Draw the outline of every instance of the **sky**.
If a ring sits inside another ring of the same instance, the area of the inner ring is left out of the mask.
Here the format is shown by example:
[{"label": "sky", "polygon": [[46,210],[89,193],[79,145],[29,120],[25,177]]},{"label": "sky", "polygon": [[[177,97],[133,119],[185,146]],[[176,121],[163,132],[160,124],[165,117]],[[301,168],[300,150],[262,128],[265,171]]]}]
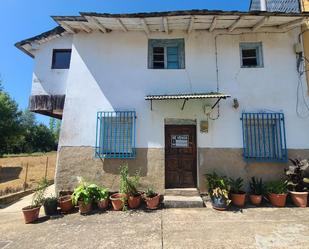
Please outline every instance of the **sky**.
[{"label": "sky", "polygon": [[[77,15],[81,12],[125,13],[160,11],[185,10],[194,9],[225,10],[233,10],[248,11],[250,0],[151,0],[88,0],[29,0],[25,1],[21,0],[0,0],[0,78],[5,89],[19,105],[22,110],[28,107],[28,99],[31,92],[31,83],[34,60],[16,48],[14,44],[19,41],[39,34],[53,28],[58,25],[49,17],[53,15]],[[50,118],[37,114],[37,121],[47,124]]]}]

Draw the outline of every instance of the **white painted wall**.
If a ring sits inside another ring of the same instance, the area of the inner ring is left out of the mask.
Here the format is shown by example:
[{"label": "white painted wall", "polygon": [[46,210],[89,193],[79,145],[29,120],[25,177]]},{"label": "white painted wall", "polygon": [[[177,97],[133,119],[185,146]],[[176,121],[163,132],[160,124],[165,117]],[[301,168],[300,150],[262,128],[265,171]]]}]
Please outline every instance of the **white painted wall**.
[{"label": "white painted wall", "polygon": [[65,69],[52,69],[52,57],[53,49],[70,49],[72,45],[72,35],[67,35],[62,37],[52,40],[47,43],[42,44],[39,49],[35,53],[35,65],[33,74],[32,85],[32,95],[50,95],[57,94],[61,95],[66,93],[66,85],[68,73],[69,70]]},{"label": "white painted wall", "polygon": [[[150,111],[150,103],[143,99],[148,94],[166,94],[217,91],[215,57],[215,35],[204,31],[198,31],[188,35],[184,33],[174,33],[167,35],[163,33],[151,34],[150,38],[185,38],[186,70],[153,70],[147,68],[148,48],[148,37],[142,32],[112,32],[108,34],[94,33],[89,34],[81,33],[74,35],[72,49],[71,67],[68,74],[66,98],[60,142],[60,146],[94,146],[95,142],[96,122],[96,115],[97,111],[120,109],[135,109],[137,113],[137,148],[145,147],[156,148],[164,147],[164,118],[186,118],[190,119],[205,120],[206,116],[203,112],[203,105],[213,103],[215,100],[192,100],[186,103],[185,109],[181,111],[182,101],[154,101],[153,106],[153,111]],[[243,110],[250,111],[268,110],[284,112],[286,119],[287,147],[292,148],[309,148],[309,119],[300,119],[295,113],[297,80],[296,63],[296,57],[293,51],[293,44],[297,41],[298,29],[286,34],[252,34],[217,36],[219,79],[219,91],[233,95],[231,99],[223,100],[220,104],[220,119],[210,122],[209,134],[197,133],[198,147],[231,148],[242,148],[242,134],[240,117]],[[240,68],[240,58],[239,43],[244,41],[263,42],[264,62],[264,68],[250,69]],[[240,106],[236,111],[232,107],[232,98],[238,98]],[[46,81],[57,79],[50,72],[42,74]],[[38,63],[51,57],[48,53],[37,58]],[[217,108],[211,116],[217,116]]]}]

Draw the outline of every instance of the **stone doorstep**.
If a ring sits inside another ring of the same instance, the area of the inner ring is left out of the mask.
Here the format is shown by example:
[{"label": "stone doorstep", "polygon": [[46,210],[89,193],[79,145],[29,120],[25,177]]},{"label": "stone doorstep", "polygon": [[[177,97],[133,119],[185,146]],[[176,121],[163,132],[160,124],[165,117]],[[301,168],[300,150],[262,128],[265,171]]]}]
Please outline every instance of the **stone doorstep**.
[{"label": "stone doorstep", "polygon": [[165,196],[192,196],[190,197],[196,196],[200,196],[198,190],[195,188],[175,188],[173,189],[165,189]]},{"label": "stone doorstep", "polygon": [[199,196],[176,196],[166,195],[168,196],[164,196],[164,207],[167,208],[200,208],[204,207],[204,203],[201,197]]}]

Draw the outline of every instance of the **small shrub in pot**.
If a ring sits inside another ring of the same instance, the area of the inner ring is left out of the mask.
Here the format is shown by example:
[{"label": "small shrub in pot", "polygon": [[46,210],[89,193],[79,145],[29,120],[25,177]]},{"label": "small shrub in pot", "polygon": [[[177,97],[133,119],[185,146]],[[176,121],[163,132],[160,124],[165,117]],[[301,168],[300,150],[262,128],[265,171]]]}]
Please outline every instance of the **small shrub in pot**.
[{"label": "small shrub in pot", "polygon": [[138,170],[135,175],[133,177],[129,177],[127,178],[128,184],[128,204],[129,208],[134,209],[138,208],[140,206],[141,202],[141,194],[138,190],[139,183],[140,177],[140,173]]},{"label": "small shrub in pot", "polygon": [[261,204],[263,195],[265,191],[264,188],[264,186],[262,178],[258,178],[252,177],[250,183],[249,182],[250,187],[250,191],[249,198],[252,204],[257,206]]},{"label": "small shrub in pot", "polygon": [[153,188],[148,188],[145,193],[145,197],[146,205],[148,209],[157,209],[160,202],[160,195],[156,192],[155,191]]},{"label": "small shrub in pot", "polygon": [[243,179],[239,177],[240,178],[234,179],[230,178],[229,181],[230,189],[230,193],[232,204],[239,207],[243,207],[245,204],[246,193],[242,190],[243,186]]},{"label": "small shrub in pot", "polygon": [[43,203],[44,209],[46,216],[52,216],[57,214],[58,212],[58,198],[56,197],[49,197],[45,198]]},{"label": "small shrub in pot", "polygon": [[107,188],[103,187],[98,187],[95,197],[98,207],[101,210],[106,210],[108,208],[109,202],[109,193]]},{"label": "small shrub in pot", "polygon": [[309,166],[309,161],[306,159],[303,160],[299,159],[290,159],[293,165],[289,166],[289,168],[285,169],[285,173],[288,178],[288,189],[291,196],[291,198],[294,204],[299,207],[306,207],[307,205],[308,200],[309,178],[305,176],[305,172],[308,168]]},{"label": "small shrub in pot", "polygon": [[284,180],[279,180],[275,181],[271,181],[266,183],[266,190],[268,194],[269,200],[272,205],[276,207],[284,207],[286,203],[288,181]]},{"label": "small shrub in pot", "polygon": [[82,214],[86,214],[90,212],[92,209],[92,204],[95,192],[96,190],[97,192],[97,185],[87,183],[82,180],[79,184],[74,190],[73,194],[72,195],[72,201],[74,205],[77,205],[78,203],[80,213]]}]

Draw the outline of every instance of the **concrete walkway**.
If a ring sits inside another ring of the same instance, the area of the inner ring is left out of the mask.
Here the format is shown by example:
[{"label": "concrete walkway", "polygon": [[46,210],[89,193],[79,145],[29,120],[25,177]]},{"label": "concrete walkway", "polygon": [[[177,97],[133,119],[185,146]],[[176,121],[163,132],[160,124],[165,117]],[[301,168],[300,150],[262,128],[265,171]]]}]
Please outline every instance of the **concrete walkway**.
[{"label": "concrete walkway", "polygon": [[167,209],[150,212],[142,211],[115,212],[111,211],[86,216],[82,216],[77,213],[67,215],[62,218],[53,220],[41,219],[39,223],[24,225],[20,209],[29,196],[22,201],[0,211],[0,248],[10,249],[45,248],[165,248],[227,248],[288,249],[309,249],[309,208],[304,209],[294,208],[248,208],[241,211],[233,211],[219,212],[209,208],[189,209]]}]

